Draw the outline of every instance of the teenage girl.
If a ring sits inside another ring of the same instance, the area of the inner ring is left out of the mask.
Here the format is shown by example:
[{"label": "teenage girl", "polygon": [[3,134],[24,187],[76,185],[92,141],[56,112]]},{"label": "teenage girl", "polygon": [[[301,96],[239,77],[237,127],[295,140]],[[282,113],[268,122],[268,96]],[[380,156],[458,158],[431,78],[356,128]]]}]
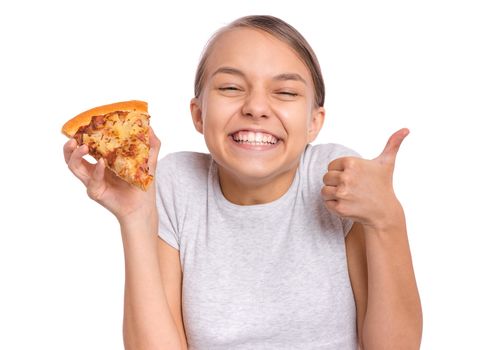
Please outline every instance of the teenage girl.
[{"label": "teenage girl", "polygon": [[352,150],[337,144],[310,145],[321,129],[325,117],[323,80],[316,56],[302,35],[282,20],[269,16],[250,16],[236,20],[216,33],[208,43],[197,70],[194,97],[189,105],[196,130],[204,136],[210,154],[182,152],[167,155],[157,163],[160,142],[151,130],[150,168],[157,182],[146,193],[130,186],[105,169],[103,159],[93,166],[82,158],[88,151],[86,146],[77,147],[73,139],[65,144],[64,155],[70,169],[86,186],[88,195],[115,215],[120,224],[125,256],[124,342],[127,349],[369,349],[418,349],[421,341],[422,313],[412,265],[403,210],[393,191],[392,180],[396,154],[409,130],[403,129],[392,135],[382,153],[373,160],[360,159]]}]

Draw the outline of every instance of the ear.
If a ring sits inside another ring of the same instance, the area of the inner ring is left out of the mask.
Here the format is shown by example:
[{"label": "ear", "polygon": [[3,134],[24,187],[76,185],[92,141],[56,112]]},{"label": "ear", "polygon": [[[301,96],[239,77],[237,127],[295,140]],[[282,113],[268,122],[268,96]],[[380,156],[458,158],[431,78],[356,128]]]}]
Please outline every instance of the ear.
[{"label": "ear", "polygon": [[317,107],[313,109],[309,123],[308,128],[308,143],[314,141],[321,129],[323,125],[325,117],[325,108],[323,107]]},{"label": "ear", "polygon": [[201,103],[199,99],[197,98],[192,98],[191,102],[190,103],[190,108],[193,121],[195,128],[199,133],[203,134],[203,125],[202,114]]}]

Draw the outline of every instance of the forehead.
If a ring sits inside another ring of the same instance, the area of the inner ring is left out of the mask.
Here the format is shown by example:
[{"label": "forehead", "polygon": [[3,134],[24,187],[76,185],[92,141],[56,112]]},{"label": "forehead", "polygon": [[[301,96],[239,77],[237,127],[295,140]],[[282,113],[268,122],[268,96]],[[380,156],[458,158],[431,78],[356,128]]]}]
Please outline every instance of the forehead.
[{"label": "forehead", "polygon": [[299,56],[288,44],[263,31],[249,28],[235,28],[219,35],[213,44],[208,59],[206,66],[207,74],[211,73],[223,66],[227,66],[236,68],[242,71],[247,75],[256,76],[274,76],[286,73],[295,73],[301,75],[308,83],[312,83],[311,75],[308,69]]}]

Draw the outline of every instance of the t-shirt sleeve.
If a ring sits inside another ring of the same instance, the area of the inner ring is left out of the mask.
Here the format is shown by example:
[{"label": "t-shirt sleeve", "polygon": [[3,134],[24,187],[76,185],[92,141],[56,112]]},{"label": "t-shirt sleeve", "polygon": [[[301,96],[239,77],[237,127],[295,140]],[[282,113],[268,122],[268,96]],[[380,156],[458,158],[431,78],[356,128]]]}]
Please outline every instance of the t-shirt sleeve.
[{"label": "t-shirt sleeve", "polygon": [[173,247],[178,250],[180,250],[180,239],[178,225],[176,195],[176,177],[171,175],[174,174],[175,163],[173,154],[170,154],[158,161],[156,176],[156,203],[158,212],[159,220],[158,234],[160,238]]},{"label": "t-shirt sleeve", "polygon": [[341,219],[343,229],[344,237],[346,237],[350,231],[353,225],[353,220],[346,218],[340,218],[340,221]]}]

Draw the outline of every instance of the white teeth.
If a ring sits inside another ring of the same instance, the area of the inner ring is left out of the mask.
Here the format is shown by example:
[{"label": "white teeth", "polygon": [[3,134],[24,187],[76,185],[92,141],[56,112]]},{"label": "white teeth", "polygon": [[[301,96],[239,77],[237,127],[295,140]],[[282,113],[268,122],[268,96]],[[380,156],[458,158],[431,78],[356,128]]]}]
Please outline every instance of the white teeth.
[{"label": "white teeth", "polygon": [[246,143],[258,145],[263,144],[275,144],[278,140],[272,135],[260,132],[244,131],[240,131],[233,134],[232,136],[234,140],[240,143]]},{"label": "white teeth", "polygon": [[255,135],[254,133],[249,131],[248,134],[248,141],[250,142],[254,142],[255,140]]}]

